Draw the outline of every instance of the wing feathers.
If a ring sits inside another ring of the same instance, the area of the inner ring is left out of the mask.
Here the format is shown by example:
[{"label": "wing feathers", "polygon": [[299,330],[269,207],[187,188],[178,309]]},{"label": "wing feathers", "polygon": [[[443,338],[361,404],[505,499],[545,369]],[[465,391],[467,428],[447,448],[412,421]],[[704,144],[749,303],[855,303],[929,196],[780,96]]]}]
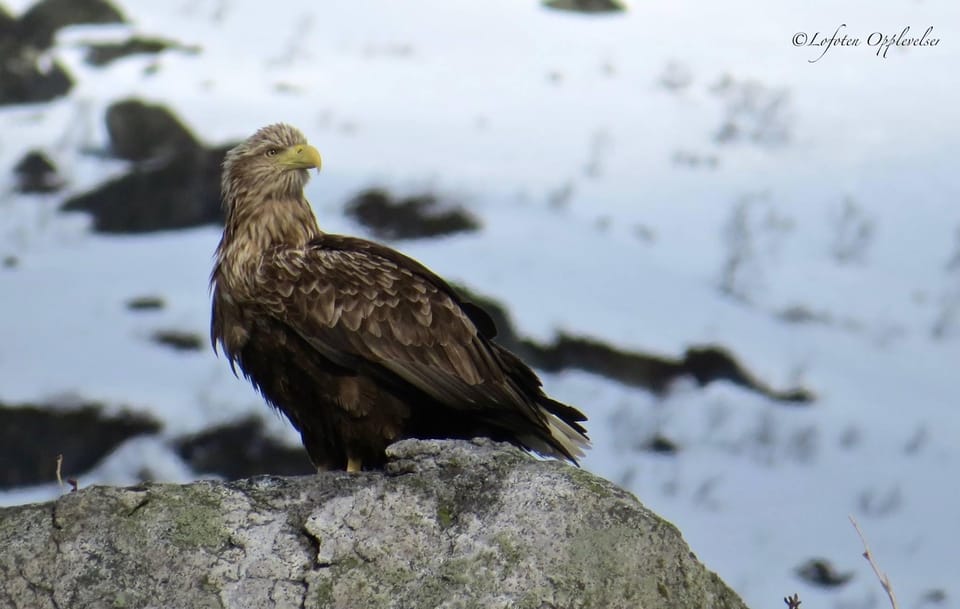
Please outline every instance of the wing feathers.
[{"label": "wing feathers", "polygon": [[[540,404],[552,402],[539,391],[540,383],[534,374],[513,355],[486,341],[496,333],[491,319],[476,306],[462,303],[450,287],[422,266],[389,249],[357,239],[350,241],[351,248],[328,245],[329,235],[303,248],[275,250],[263,259],[255,279],[269,313],[293,329],[328,359],[343,367],[381,369],[384,375],[398,378],[452,408],[507,410],[528,420],[551,437],[554,448],[570,456],[578,454],[582,439],[580,425],[563,422],[575,410],[558,403],[557,410]],[[539,445],[529,444],[538,451],[552,453]],[[490,412],[489,419],[495,421],[498,416]]]},{"label": "wing feathers", "polygon": [[[447,375],[460,379],[460,390],[487,382],[503,382],[502,372],[495,366],[489,350],[479,338],[477,328],[451,294],[432,284],[431,280],[387,260],[368,253],[318,247],[276,251],[261,264],[257,276],[260,289],[269,292],[270,312],[293,328],[313,344],[325,343],[324,352],[341,351],[380,363],[391,362],[390,366],[423,390],[425,382],[439,382],[438,376]],[[340,326],[347,332],[335,331]]]}]

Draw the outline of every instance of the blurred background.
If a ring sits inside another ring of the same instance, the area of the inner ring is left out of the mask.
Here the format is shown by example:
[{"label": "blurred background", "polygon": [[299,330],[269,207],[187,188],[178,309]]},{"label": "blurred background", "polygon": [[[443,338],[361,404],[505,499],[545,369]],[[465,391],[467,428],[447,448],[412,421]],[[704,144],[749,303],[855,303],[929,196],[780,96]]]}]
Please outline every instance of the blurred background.
[{"label": "blurred background", "polygon": [[208,348],[208,278],[220,228],[219,169],[225,150],[266,124],[283,121],[299,127],[324,156],[324,169],[307,190],[323,229],[378,239],[418,259],[486,305],[501,326],[501,340],[539,370],[551,395],[586,411],[594,446],[583,467],[623,485],[681,530],[695,552],[754,607],[774,607],[795,591],[811,607],[873,608],[887,603],[846,517],[856,515],[905,607],[960,607],[954,552],[960,533],[960,422],[956,384],[960,359],[960,84],[960,5],[950,0],[722,3],[580,0],[355,0],[349,2],[222,0],[0,0],[0,505],[45,501],[66,492],[56,481],[57,456],[62,455],[61,475],[82,486],[310,472],[295,432]]}]

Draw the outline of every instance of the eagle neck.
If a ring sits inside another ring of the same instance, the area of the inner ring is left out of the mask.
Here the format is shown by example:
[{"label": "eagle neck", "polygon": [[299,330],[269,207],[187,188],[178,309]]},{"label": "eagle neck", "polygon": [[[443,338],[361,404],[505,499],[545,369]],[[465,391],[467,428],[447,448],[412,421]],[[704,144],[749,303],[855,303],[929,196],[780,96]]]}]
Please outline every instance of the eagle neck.
[{"label": "eagle neck", "polygon": [[308,202],[301,196],[287,200],[272,199],[247,205],[241,203],[229,206],[223,236],[217,250],[218,268],[242,284],[244,278],[251,278],[265,253],[278,248],[296,248],[303,247],[321,234],[317,221]]}]

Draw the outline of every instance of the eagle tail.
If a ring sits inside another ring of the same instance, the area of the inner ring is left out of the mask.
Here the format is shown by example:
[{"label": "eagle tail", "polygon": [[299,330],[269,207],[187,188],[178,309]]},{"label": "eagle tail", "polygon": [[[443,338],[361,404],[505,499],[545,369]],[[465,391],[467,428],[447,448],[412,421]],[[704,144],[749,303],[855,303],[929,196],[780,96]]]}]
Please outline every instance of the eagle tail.
[{"label": "eagle tail", "polygon": [[538,405],[545,417],[545,423],[549,438],[537,437],[536,440],[530,439],[531,448],[540,453],[568,459],[575,464],[579,465],[578,460],[584,456],[585,452],[590,446],[590,441],[586,434],[586,430],[578,421],[586,421],[586,416],[577,409],[547,397],[543,396],[539,401]]}]

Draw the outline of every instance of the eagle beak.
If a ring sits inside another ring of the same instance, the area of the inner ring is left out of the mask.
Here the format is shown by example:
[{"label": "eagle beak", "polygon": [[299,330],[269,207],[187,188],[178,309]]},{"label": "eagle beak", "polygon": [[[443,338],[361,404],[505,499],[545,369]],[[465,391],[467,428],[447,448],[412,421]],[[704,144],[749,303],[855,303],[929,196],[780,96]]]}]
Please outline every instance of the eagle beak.
[{"label": "eagle beak", "polygon": [[282,166],[292,169],[305,169],[316,168],[319,173],[322,163],[321,155],[316,148],[312,146],[304,144],[290,147],[281,154],[278,160]]}]

